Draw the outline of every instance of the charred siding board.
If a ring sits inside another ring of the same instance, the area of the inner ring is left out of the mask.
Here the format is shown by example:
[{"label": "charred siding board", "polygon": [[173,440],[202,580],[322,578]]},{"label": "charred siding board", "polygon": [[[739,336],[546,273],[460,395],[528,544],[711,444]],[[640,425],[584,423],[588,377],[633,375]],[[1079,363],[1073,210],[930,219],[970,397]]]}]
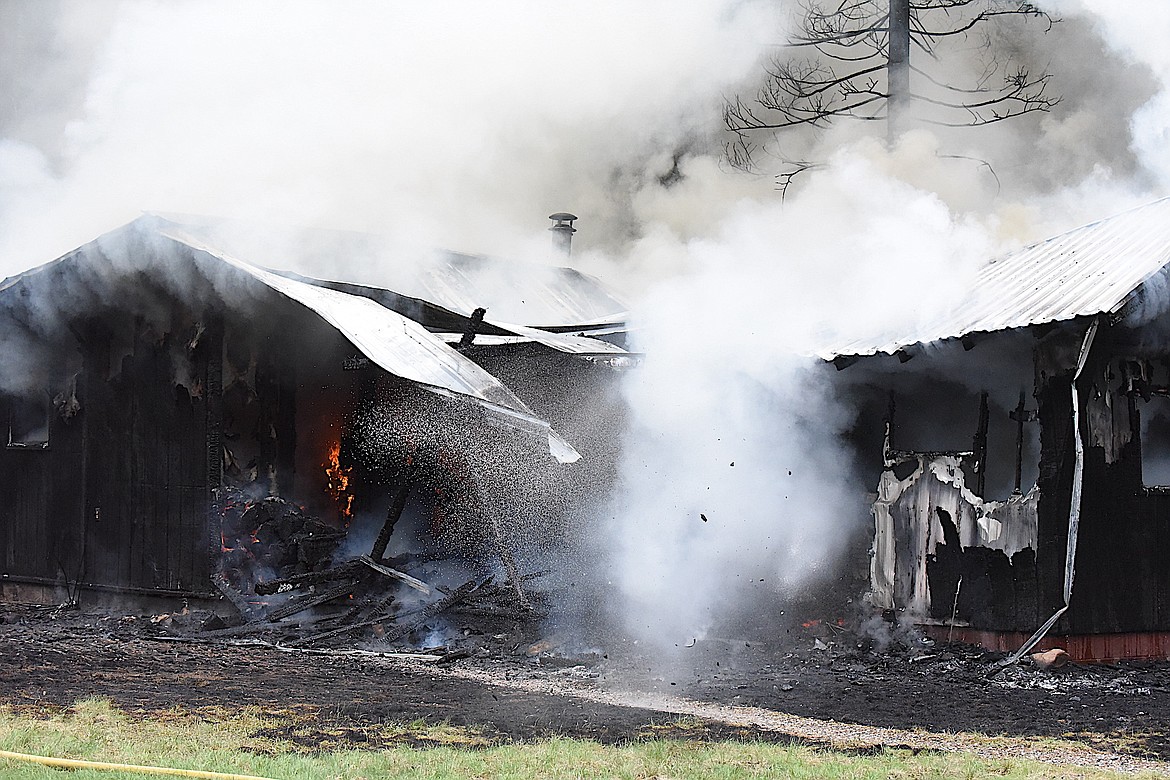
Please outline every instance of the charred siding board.
[{"label": "charred siding board", "polygon": [[[1071,375],[1050,379],[1038,393],[1039,416],[1041,427],[1041,455],[1038,480],[1040,494],[1037,535],[1037,595],[1040,615],[1051,615],[1063,605],[1064,564],[1066,555],[1070,493],[1073,473]],[[1058,622],[1057,630],[1063,630]]]},{"label": "charred siding board", "polygon": [[[1085,446],[1084,482],[1074,584],[1070,609],[1054,628],[1055,633],[1090,634],[1170,630],[1170,607],[1167,603],[1170,569],[1162,563],[1170,557],[1170,497],[1161,491],[1144,489],[1141,483],[1140,441],[1137,437],[1119,446],[1111,464],[1104,446]],[[1046,617],[1061,605],[1073,464],[1072,418],[1069,377],[1050,378],[1040,392],[1042,439],[1038,550],[1041,614]]]},{"label": "charred siding board", "polygon": [[[206,541],[207,482],[206,477],[206,402],[174,384],[173,345],[136,337],[131,354],[125,356],[116,377],[109,382],[94,382],[89,455],[92,491],[86,568],[88,584],[147,590],[205,591],[209,568]],[[206,379],[206,358],[198,361],[198,372]]]},{"label": "charred siding board", "polygon": [[78,415],[65,422],[53,413],[50,423],[50,458],[46,468],[50,493],[47,507],[48,512],[44,520],[52,546],[52,564],[60,575],[72,584],[76,582],[81,572],[85,497],[81,478],[84,443],[84,421]]},{"label": "charred siding board", "polygon": [[1083,497],[1076,574],[1068,620],[1070,630],[1076,633],[1116,633],[1156,629],[1156,577],[1148,564],[1155,551],[1148,546],[1147,528],[1141,515],[1140,462],[1133,447],[1126,446],[1115,464],[1106,465],[1104,449],[1097,447],[1087,448],[1085,454],[1085,489]]},{"label": "charred siding board", "polygon": [[1170,548],[1170,490],[1151,490],[1146,493],[1142,502],[1141,522],[1149,528],[1152,537],[1151,556],[1160,566],[1154,584],[1156,604],[1156,622],[1159,627],[1170,627]]},{"label": "charred siding board", "polygon": [[49,536],[51,531],[44,519],[48,511],[49,473],[42,464],[50,458],[49,451],[37,452],[5,451],[0,461],[5,477],[0,488],[0,499],[3,503],[6,530],[5,539],[4,574],[12,576],[25,576],[51,579],[54,575],[54,568],[51,563]]},{"label": "charred siding board", "polygon": [[50,448],[25,450],[4,447],[7,441],[8,403],[0,406],[0,448],[0,500],[3,528],[3,575],[56,581],[63,577],[76,578],[79,566],[81,503],[82,492],[75,478],[80,470],[80,421],[75,419],[67,423],[52,415],[50,421]]}]

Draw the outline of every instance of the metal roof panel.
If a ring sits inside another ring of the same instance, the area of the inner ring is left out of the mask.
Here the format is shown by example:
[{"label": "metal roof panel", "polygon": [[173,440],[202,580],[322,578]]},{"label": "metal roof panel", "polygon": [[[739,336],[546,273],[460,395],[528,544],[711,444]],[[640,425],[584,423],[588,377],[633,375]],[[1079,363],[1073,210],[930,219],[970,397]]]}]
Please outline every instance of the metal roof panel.
[{"label": "metal roof panel", "polygon": [[960,337],[970,333],[999,331],[1117,311],[1142,284],[1170,263],[1170,198],[1165,198],[1076,229],[993,260],[979,270],[968,294],[949,313],[928,323],[915,332],[890,332],[863,338],[843,339],[815,350],[814,354],[822,358],[892,353],[914,344]]}]

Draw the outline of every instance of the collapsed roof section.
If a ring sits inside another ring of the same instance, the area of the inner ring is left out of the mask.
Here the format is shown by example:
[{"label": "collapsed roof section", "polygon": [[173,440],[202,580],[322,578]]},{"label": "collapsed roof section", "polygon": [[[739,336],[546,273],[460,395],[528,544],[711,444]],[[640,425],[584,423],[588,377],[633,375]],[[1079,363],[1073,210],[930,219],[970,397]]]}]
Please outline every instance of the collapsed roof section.
[{"label": "collapsed roof section", "polygon": [[416,322],[382,306],[370,298],[312,285],[258,268],[205,244],[174,227],[161,226],[159,234],[187,247],[214,257],[242,271],[289,299],[311,310],[335,328],[372,362],[392,374],[417,383],[437,394],[469,397],[505,424],[539,433],[547,437],[550,451],[559,462],[572,463],[581,457],[573,447],[533,412],[501,382]]},{"label": "collapsed roof section", "polygon": [[[139,272],[157,266],[176,289],[193,295],[191,270],[157,265],[171,262],[167,251],[179,247],[200,266],[213,278],[227,269],[240,273],[319,316],[355,346],[366,358],[386,371],[440,395],[465,398],[477,404],[496,422],[546,438],[550,453],[561,463],[573,463],[581,457],[576,450],[499,380],[446,343],[442,336],[395,309],[406,308],[462,327],[471,319],[428,300],[413,298],[384,289],[315,280],[277,273],[250,263],[173,222],[154,216],[144,216],[57,260],[1,281],[0,294],[31,296],[27,283],[35,279],[52,288],[71,276],[99,280],[112,269],[85,267],[88,254],[109,261],[114,274]],[[567,352],[584,355],[626,354],[620,347],[589,337],[492,322],[486,328],[509,338],[532,341]],[[109,249],[133,244],[147,248],[142,257],[122,257]],[[560,312],[563,317],[599,311],[570,305],[571,295]],[[610,314],[621,315],[620,305],[613,301]],[[54,292],[42,289],[40,296],[52,297]],[[608,316],[599,318],[608,324],[615,321]],[[604,300],[604,293],[596,294],[594,301]],[[587,323],[581,324],[582,332],[590,330]],[[87,294],[101,297],[95,289]]]},{"label": "collapsed roof section", "polygon": [[187,234],[255,266],[266,268],[332,268],[331,276],[337,279],[358,274],[376,286],[340,281],[325,282],[299,277],[304,281],[386,292],[392,291],[404,305],[410,300],[427,303],[427,312],[401,312],[432,329],[433,323],[420,318],[439,309],[466,318],[482,306],[497,320],[563,333],[587,326],[624,324],[628,308],[595,278],[571,268],[502,260],[492,257],[426,249],[394,243],[382,236],[344,231],[267,226],[186,215],[153,215],[183,229]]},{"label": "collapsed roof section", "polygon": [[600,336],[624,332],[624,322],[583,323],[575,326],[559,326],[556,331],[503,322],[487,317],[478,322],[473,322],[473,316],[465,316],[431,302],[382,288],[347,282],[317,279],[283,271],[273,271],[281,276],[316,286],[368,298],[387,308],[411,318],[446,340],[459,341],[469,328],[475,328],[478,343],[503,343],[534,342],[558,351],[583,356],[611,356],[629,354],[624,348],[598,338]]},{"label": "collapsed roof section", "polygon": [[998,258],[980,269],[967,296],[947,314],[914,333],[883,333],[869,338],[845,340],[816,351],[816,355],[826,360],[883,353],[892,355],[909,346],[974,334],[994,332],[1103,314],[1117,314],[1170,264],[1170,198],[1165,198],[1088,225]]}]

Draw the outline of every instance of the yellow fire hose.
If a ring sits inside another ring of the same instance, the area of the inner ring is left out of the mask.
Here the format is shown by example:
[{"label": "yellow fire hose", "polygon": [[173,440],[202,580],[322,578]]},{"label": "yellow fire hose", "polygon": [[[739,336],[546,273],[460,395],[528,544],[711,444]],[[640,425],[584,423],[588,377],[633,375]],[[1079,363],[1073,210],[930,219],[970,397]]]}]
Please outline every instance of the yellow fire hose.
[{"label": "yellow fire hose", "polygon": [[205,778],[209,780],[272,780],[256,776],[207,771],[143,766],[47,757],[0,750],[0,758],[35,763],[57,768],[70,769],[91,769],[197,778]]}]

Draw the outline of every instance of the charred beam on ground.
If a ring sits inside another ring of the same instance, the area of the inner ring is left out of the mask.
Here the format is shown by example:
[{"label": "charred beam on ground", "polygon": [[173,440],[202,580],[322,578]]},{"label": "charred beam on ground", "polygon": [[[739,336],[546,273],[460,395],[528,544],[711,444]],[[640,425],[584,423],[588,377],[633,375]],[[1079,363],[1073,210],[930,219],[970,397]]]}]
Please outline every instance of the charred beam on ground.
[{"label": "charred beam on ground", "polygon": [[270,595],[320,584],[343,578],[350,577],[362,569],[362,563],[356,560],[347,562],[335,567],[323,571],[306,573],[286,578],[257,583],[254,589],[258,595]]},{"label": "charred beam on ground", "polygon": [[430,595],[432,591],[431,587],[426,583],[396,569],[377,563],[368,556],[361,556],[358,560],[374,571],[400,582],[412,588],[421,592],[425,595]]},{"label": "charred beam on ground", "polygon": [[232,586],[225,575],[221,573],[212,574],[211,581],[215,587],[233,606],[246,621],[253,621],[256,617],[256,606],[247,601],[243,594]]},{"label": "charred beam on ground", "polygon": [[425,607],[420,614],[420,618],[408,625],[400,627],[391,632],[387,632],[380,640],[385,643],[394,642],[422,627],[427,620],[443,612],[462,601],[476,589],[476,580],[469,580],[444,598]]},{"label": "charred beam on ground", "polygon": [[393,617],[381,616],[305,637],[286,643],[286,647],[299,647],[354,632],[363,628],[413,615],[422,615],[420,620],[385,635],[381,638],[383,642],[395,641],[420,627],[428,619],[456,605],[477,589],[476,581],[470,580],[440,600],[422,608],[405,612]]},{"label": "charred beam on ground", "polygon": [[351,581],[334,587],[320,594],[312,594],[284,605],[274,610],[267,615],[267,620],[271,623],[305,610],[328,602],[341,597],[351,594],[357,585],[357,581]]}]

